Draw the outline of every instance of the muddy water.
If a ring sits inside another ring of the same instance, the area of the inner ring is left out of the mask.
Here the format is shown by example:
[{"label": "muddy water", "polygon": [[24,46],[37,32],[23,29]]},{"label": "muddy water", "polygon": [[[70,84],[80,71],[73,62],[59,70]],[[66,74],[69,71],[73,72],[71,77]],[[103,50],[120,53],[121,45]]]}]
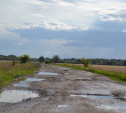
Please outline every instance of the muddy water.
[{"label": "muddy water", "polygon": [[124,103],[120,103],[112,104],[108,104],[99,106],[97,107],[101,109],[108,110],[117,111],[126,113],[126,102]]},{"label": "muddy water", "polygon": [[61,75],[57,73],[45,72],[40,72],[36,75]]},{"label": "muddy water", "polygon": [[44,79],[32,78],[28,78],[24,81],[27,82],[34,82],[46,80]]},{"label": "muddy water", "polygon": [[18,87],[27,87],[31,86],[26,83],[27,82],[22,81],[18,83],[13,85],[13,86]]},{"label": "muddy water", "polygon": [[88,95],[84,94],[86,95],[69,95],[72,97],[81,97],[88,98],[101,99],[114,99],[114,97],[113,96],[109,96],[99,95]]},{"label": "muddy water", "polygon": [[0,95],[0,102],[14,103],[16,103],[26,99],[31,98],[39,97],[39,94],[36,93],[28,90],[4,90]]},{"label": "muddy water", "polygon": [[19,87],[28,87],[31,86],[27,83],[32,82],[34,82],[46,80],[44,79],[32,78],[28,78],[24,81],[22,81],[16,84],[14,84],[14,86]]}]

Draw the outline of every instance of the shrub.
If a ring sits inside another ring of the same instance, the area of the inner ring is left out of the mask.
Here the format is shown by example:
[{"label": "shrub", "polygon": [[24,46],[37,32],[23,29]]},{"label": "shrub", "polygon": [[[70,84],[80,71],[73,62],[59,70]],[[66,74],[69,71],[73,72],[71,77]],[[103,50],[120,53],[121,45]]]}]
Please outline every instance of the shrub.
[{"label": "shrub", "polygon": [[84,56],[81,60],[83,65],[85,66],[83,67],[89,67],[90,63],[91,60],[89,59],[85,59]]},{"label": "shrub", "polygon": [[20,63],[26,63],[30,61],[30,56],[28,55],[24,55],[20,57]]},{"label": "shrub", "polygon": [[47,59],[45,61],[46,65],[47,64],[51,63],[51,60]]},{"label": "shrub", "polygon": [[16,61],[14,59],[12,62],[13,67],[14,66],[16,65]]}]

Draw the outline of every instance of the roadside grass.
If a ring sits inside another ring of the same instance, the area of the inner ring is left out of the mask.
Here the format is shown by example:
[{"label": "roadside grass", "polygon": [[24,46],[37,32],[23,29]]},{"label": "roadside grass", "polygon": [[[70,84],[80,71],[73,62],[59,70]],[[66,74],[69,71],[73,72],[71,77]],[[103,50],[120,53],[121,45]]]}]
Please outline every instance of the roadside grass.
[{"label": "roadside grass", "polygon": [[98,74],[104,75],[107,76],[112,79],[120,81],[126,82],[126,73],[118,72],[114,71],[116,72],[113,71],[110,71],[98,69],[95,69],[95,68],[91,66],[89,67],[85,67],[81,65],[71,64],[62,64],[58,63],[60,64],[54,64],[52,65],[57,65],[67,67],[74,69],[81,70],[83,70],[91,72]]},{"label": "roadside grass", "polygon": [[4,61],[1,62],[0,60],[0,88],[1,88],[9,83],[13,81],[18,77],[26,75],[32,73],[37,70],[41,67],[40,63],[33,63],[19,64],[19,63],[14,66],[12,66],[12,62],[6,62],[8,61],[2,62]]}]

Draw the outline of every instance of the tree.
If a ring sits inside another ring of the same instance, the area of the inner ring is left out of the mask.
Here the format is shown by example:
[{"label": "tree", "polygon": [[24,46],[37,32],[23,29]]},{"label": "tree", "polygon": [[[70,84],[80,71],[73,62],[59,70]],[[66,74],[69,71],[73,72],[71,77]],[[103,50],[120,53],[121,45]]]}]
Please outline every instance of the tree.
[{"label": "tree", "polygon": [[124,66],[126,66],[126,60],[124,60],[123,65]]},{"label": "tree", "polygon": [[20,63],[26,63],[30,61],[30,56],[28,55],[24,55],[20,57]]},{"label": "tree", "polygon": [[91,60],[89,59],[85,59],[84,56],[81,60],[83,65],[85,66],[83,67],[89,67],[90,63]]},{"label": "tree", "polygon": [[60,58],[59,57],[58,55],[54,55],[52,60],[54,63],[58,63]]},{"label": "tree", "polygon": [[45,60],[43,56],[40,56],[38,60],[38,61],[42,63],[42,62],[46,61]]}]

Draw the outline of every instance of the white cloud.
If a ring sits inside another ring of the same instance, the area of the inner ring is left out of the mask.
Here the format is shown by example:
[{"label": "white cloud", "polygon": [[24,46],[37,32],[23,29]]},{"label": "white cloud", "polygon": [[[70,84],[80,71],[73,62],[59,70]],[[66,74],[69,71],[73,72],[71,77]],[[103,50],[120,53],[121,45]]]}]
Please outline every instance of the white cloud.
[{"label": "white cloud", "polygon": [[46,17],[46,16],[39,14],[32,14],[33,17],[36,17],[41,18]]},{"label": "white cloud", "polygon": [[[13,27],[18,28],[17,26],[20,26],[21,28],[25,27],[27,28],[29,27],[25,25],[25,23],[29,23],[33,25],[43,23],[41,22],[46,22],[45,28],[51,29],[55,29],[59,30],[64,29],[68,30],[73,29],[73,26],[78,26],[78,28],[85,28],[85,26],[93,26],[95,22],[96,21],[100,19],[100,20],[105,21],[125,21],[126,19],[126,9],[126,3],[112,0],[98,0],[100,1],[94,0],[74,0],[70,2],[68,2],[61,0],[52,0],[48,1],[38,0],[10,0],[2,0],[0,6],[0,16],[1,14],[0,23],[6,28],[15,28]],[[57,26],[58,27],[49,25],[49,23],[54,23],[57,22],[62,23],[62,25],[60,24],[57,25]]]},{"label": "white cloud", "polygon": [[125,29],[121,32],[126,32],[126,29]]}]

